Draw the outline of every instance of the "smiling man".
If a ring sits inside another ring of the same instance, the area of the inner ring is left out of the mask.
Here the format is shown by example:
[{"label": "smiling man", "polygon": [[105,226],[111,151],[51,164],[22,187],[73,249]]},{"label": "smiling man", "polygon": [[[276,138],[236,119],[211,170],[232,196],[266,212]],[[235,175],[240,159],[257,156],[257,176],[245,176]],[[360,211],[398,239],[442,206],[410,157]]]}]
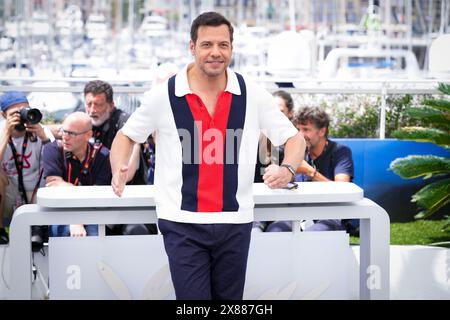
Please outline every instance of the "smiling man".
[{"label": "smiling man", "polygon": [[120,197],[124,190],[128,169],[127,165],[134,142],[142,143],[151,132],[156,132],[157,153],[155,171],[155,190],[158,225],[163,237],[177,299],[242,299],[253,218],[253,181],[258,140],[261,131],[265,132],[274,145],[286,144],[284,163],[280,166],[270,165],[265,172],[264,181],[271,188],[285,187],[294,177],[295,171],[303,159],[305,147],[304,139],[298,131],[279,110],[271,94],[228,68],[232,57],[233,28],[226,18],[216,12],[208,12],[200,15],[192,22],[189,48],[194,60],[175,76],[146,92],[140,106],[131,116],[114,140],[111,151],[111,162],[113,173],[112,188]]}]

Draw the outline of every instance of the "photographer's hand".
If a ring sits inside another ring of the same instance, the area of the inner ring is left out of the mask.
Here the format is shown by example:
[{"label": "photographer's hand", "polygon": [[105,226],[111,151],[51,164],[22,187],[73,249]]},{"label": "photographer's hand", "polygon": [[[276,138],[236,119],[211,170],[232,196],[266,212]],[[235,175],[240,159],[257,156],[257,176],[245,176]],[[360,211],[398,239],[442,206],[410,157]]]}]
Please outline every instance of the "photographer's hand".
[{"label": "photographer's hand", "polygon": [[14,130],[16,126],[20,124],[20,116],[18,112],[13,112],[15,113],[10,114],[6,117],[5,130],[5,134],[8,140],[10,136],[11,138],[12,133]]},{"label": "photographer's hand", "polygon": [[25,124],[26,128],[26,131],[30,133],[35,134],[40,140],[44,142],[48,140],[50,140],[49,139],[45,133],[44,129],[41,125],[40,123],[36,124],[32,124],[34,125],[29,124]]}]

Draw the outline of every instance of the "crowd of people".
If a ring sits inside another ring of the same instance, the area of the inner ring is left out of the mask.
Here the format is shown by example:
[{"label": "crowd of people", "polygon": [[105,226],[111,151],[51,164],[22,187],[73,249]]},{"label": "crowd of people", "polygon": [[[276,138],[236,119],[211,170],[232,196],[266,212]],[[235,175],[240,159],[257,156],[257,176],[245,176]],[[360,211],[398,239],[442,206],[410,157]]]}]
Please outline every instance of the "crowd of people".
[{"label": "crowd of people", "polygon": [[[39,187],[93,185],[110,185],[112,176],[109,155],[109,150],[116,134],[128,119],[129,115],[114,105],[112,86],[105,81],[95,80],[87,83],[84,89],[85,112],[75,112],[67,116],[62,124],[53,124],[43,125],[40,121],[32,124],[24,115],[26,111],[31,109],[25,93],[14,91],[4,93],[0,98],[3,119],[0,123],[0,157],[1,161],[0,178],[0,244],[8,244],[9,238],[4,226],[4,218],[10,219],[15,209],[24,204],[36,203],[36,192]],[[155,149],[150,136],[144,143],[135,145],[129,162],[130,174],[127,178],[127,184],[143,184],[152,183],[148,179],[148,172],[154,169],[154,162],[147,155]],[[32,231],[33,247],[36,250],[40,249],[47,236],[76,236],[97,235],[98,227],[94,225],[84,226],[80,225],[54,226],[35,226]],[[106,229],[108,235],[157,234],[156,224],[137,225],[108,225]]]},{"label": "crowd of people", "polygon": [[[108,225],[107,234],[154,234],[159,230],[163,237],[177,299],[242,299],[250,238],[253,228],[264,232],[292,230],[291,222],[283,221],[253,223],[252,182],[264,182],[269,188],[282,188],[295,181],[352,181],[354,172],[351,149],[328,139],[329,116],[322,109],[307,107],[295,109],[292,97],[285,91],[269,92],[228,68],[232,57],[233,27],[226,18],[214,11],[200,14],[192,23],[189,48],[194,60],[181,71],[146,92],[138,109],[131,116],[115,106],[112,87],[106,82],[97,80],[87,83],[84,89],[85,112],[70,113],[61,124],[44,125],[24,119],[22,111],[31,108],[23,92],[6,92],[0,98],[3,119],[0,123],[0,195],[0,244],[8,243],[8,235],[2,223],[21,205],[36,202],[36,192],[39,187],[95,185],[112,185],[113,191],[120,197],[127,184],[154,184],[158,191],[157,212],[159,225]],[[98,234],[98,225],[63,225],[49,227],[49,236],[89,236]],[[319,220],[305,227],[304,231],[348,230],[349,221]],[[180,131],[186,132],[200,140],[185,143]],[[228,138],[227,129],[242,133]],[[42,229],[33,233],[42,237]],[[215,140],[206,137],[215,134]],[[259,137],[254,132],[264,132]]]}]

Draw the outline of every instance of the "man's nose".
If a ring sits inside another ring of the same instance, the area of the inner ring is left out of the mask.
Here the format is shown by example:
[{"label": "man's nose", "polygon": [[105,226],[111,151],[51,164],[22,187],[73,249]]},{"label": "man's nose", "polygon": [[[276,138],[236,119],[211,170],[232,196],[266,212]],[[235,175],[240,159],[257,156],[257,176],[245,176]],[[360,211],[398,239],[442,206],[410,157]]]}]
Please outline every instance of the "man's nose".
[{"label": "man's nose", "polygon": [[218,45],[213,45],[211,51],[211,55],[214,56],[220,56],[220,50]]},{"label": "man's nose", "polygon": [[96,109],[95,104],[88,104],[87,106],[86,104],[87,113],[91,113],[96,112]]}]

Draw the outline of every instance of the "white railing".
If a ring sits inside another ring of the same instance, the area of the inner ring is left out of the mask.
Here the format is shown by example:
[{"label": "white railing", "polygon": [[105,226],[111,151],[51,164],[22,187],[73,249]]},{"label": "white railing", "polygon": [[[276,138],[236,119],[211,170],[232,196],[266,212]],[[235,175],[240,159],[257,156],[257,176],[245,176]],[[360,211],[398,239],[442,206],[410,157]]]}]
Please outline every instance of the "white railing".
[{"label": "white railing", "polygon": [[[439,82],[450,83],[450,78],[411,80],[401,79],[397,80],[387,79],[358,79],[346,80],[302,78],[249,77],[254,81],[259,83],[272,92],[280,89],[276,83],[285,83],[292,84],[294,88],[280,88],[294,95],[304,94],[374,94],[380,96],[380,101],[379,138],[384,140],[385,136],[386,112],[386,100],[389,95],[396,94],[410,94],[414,95],[435,94],[440,94],[437,88]],[[76,94],[82,94],[85,83],[96,78],[42,78],[0,77],[0,83],[13,83],[0,86],[0,93],[6,91],[41,92],[70,92]],[[152,78],[146,82],[138,81],[131,79],[101,79],[109,82],[113,87],[114,92],[120,94],[125,94],[140,95],[151,88]],[[49,81],[54,82],[69,83],[71,86],[40,86],[31,84],[39,81]],[[138,104],[138,96],[135,100],[129,111],[133,111]],[[124,83],[130,83],[130,86],[125,86]]]}]

